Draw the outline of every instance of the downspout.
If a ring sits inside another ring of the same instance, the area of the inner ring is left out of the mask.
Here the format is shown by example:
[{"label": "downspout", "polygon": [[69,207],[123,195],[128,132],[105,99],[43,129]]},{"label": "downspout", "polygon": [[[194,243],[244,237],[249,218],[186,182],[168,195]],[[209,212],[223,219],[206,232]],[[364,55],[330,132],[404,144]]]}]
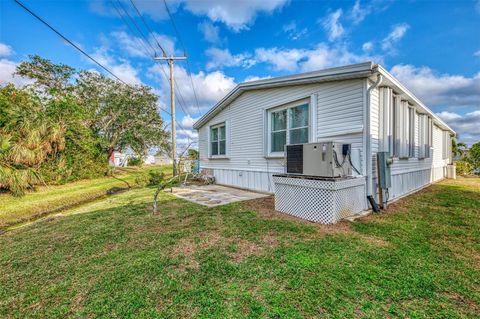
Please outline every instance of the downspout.
[{"label": "downspout", "polygon": [[[378,69],[373,72],[377,73],[377,79],[375,83],[368,88],[366,94],[367,94],[366,117],[366,151],[367,185],[367,199],[368,197],[370,202],[373,198],[372,193],[372,185],[373,181],[372,172],[372,160],[371,137],[371,111],[370,102],[371,100],[370,95],[372,90],[380,85],[383,79],[382,75],[378,73]],[[375,208],[373,204],[372,202],[372,208]]]}]

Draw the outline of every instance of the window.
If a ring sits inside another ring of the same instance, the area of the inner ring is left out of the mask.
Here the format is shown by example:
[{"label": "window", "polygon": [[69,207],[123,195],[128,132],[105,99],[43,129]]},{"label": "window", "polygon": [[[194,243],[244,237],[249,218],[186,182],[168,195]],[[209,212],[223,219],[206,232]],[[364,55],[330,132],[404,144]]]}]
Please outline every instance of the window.
[{"label": "window", "polygon": [[225,123],[223,123],[211,127],[210,132],[211,156],[226,155],[226,128]]},{"label": "window", "polygon": [[284,146],[287,144],[294,144],[307,143],[309,139],[309,104],[302,104],[295,106],[272,111],[269,112],[270,123],[269,128],[269,152],[272,153],[284,152]]}]

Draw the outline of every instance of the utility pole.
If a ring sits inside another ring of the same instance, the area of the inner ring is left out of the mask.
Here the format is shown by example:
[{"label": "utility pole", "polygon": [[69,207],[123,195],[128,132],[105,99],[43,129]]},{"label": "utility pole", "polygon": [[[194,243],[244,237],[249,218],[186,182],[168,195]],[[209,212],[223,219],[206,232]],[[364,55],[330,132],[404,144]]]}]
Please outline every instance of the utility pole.
[{"label": "utility pole", "polygon": [[174,64],[175,60],[185,60],[188,58],[185,56],[181,57],[167,56],[160,57],[154,57],[155,60],[165,60],[168,62],[170,69],[170,83],[171,105],[171,116],[172,138],[172,149],[173,171],[173,176],[177,176],[177,169],[176,138],[176,128],[175,107],[174,84]]}]

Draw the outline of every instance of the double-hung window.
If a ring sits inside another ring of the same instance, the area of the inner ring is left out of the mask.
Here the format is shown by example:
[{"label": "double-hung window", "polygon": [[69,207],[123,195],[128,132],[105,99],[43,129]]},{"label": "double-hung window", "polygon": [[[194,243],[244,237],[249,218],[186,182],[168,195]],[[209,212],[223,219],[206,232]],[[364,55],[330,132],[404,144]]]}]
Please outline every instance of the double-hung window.
[{"label": "double-hung window", "polygon": [[225,123],[221,123],[214,126],[211,126],[210,131],[210,148],[211,146],[210,152],[211,156],[225,156],[226,154],[226,127]]},{"label": "double-hung window", "polygon": [[309,106],[308,102],[303,104],[281,108],[269,111],[269,127],[268,138],[269,142],[268,144],[270,154],[280,153],[284,152],[284,146],[288,144],[294,144],[307,143],[309,140]]}]

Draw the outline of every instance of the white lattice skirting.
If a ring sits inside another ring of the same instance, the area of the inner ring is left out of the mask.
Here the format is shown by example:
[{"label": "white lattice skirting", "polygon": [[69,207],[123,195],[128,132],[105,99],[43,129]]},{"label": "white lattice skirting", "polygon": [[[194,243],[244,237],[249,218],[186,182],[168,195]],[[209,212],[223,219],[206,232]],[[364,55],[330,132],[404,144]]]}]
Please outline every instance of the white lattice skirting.
[{"label": "white lattice skirting", "polygon": [[366,209],[367,205],[365,195],[365,178],[350,178],[330,180],[307,179],[295,177],[289,177],[282,175],[274,175],[273,179],[275,187],[275,209],[282,212],[311,221],[327,224],[335,223],[340,219],[354,215]]}]

